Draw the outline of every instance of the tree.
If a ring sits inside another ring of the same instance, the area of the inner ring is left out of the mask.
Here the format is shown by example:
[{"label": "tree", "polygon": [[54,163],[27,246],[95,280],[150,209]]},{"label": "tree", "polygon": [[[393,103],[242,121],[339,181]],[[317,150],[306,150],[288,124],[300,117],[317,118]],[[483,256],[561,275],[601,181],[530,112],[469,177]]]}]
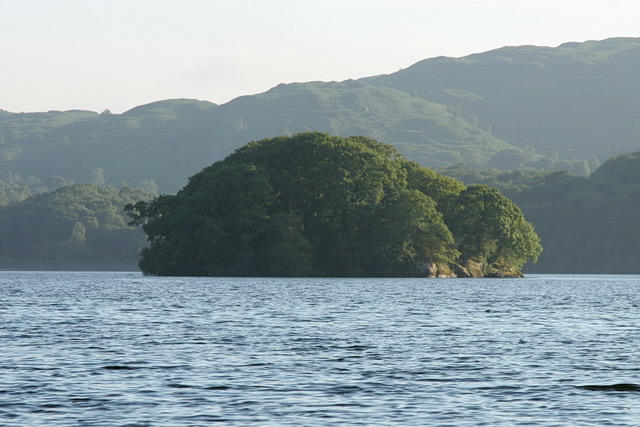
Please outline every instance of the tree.
[{"label": "tree", "polygon": [[470,185],[457,196],[451,198],[445,209],[445,221],[449,226],[458,245],[458,249],[464,258],[473,258],[485,263],[509,265],[519,268],[527,261],[536,261],[543,249],[532,225],[526,221],[519,207],[496,190],[485,185]]},{"label": "tree", "polygon": [[81,245],[85,243],[86,239],[86,228],[82,222],[76,221],[73,226],[69,240],[69,243],[76,245]]}]

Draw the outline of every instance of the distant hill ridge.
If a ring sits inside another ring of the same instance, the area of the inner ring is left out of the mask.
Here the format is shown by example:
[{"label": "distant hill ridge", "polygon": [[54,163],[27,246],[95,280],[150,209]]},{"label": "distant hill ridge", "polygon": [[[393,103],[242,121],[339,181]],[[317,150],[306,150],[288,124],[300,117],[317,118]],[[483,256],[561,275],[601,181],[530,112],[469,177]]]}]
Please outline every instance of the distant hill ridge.
[{"label": "distant hill ridge", "polygon": [[637,150],[640,145],[640,38],[614,38],[606,40],[563,44],[555,48],[530,46],[506,47],[461,58],[437,58],[425,60],[397,73],[363,79],[369,83],[388,86],[434,101],[460,106],[466,114],[474,114],[480,119],[491,123],[494,135],[518,147],[533,146],[538,153],[571,151],[575,157],[597,157],[602,161],[618,153]]},{"label": "distant hill ridge", "polygon": [[364,135],[395,145],[406,157],[433,168],[461,163],[474,167],[566,169],[586,176],[604,160],[616,154],[640,150],[640,38],[615,38],[606,40],[563,44],[556,48],[531,46],[507,47],[460,58],[429,58],[396,73],[340,82],[315,82],[280,85],[258,95],[240,97],[222,105],[187,99],[158,101],[117,114],[76,111],[36,113],[12,113],[0,110],[0,180],[16,182],[32,177],[43,182],[53,175],[77,182],[104,181],[111,184],[153,182],[164,192],[176,192],[188,176],[221,159],[249,141],[312,130],[344,136]]}]

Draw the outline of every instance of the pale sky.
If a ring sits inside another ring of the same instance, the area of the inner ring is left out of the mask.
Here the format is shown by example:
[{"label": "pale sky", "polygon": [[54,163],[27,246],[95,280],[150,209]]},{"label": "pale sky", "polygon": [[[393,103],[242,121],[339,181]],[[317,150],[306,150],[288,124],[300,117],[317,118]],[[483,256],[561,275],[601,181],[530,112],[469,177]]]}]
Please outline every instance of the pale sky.
[{"label": "pale sky", "polygon": [[16,112],[85,109],[99,112],[106,109],[119,113],[142,104],[168,98],[191,98],[223,103],[239,96],[263,92],[280,83],[343,80],[393,72],[424,59],[443,55],[457,57],[507,46],[526,45],[555,46],[568,41],[600,40],[611,37],[640,37],[640,0],[0,0],[0,109]]}]

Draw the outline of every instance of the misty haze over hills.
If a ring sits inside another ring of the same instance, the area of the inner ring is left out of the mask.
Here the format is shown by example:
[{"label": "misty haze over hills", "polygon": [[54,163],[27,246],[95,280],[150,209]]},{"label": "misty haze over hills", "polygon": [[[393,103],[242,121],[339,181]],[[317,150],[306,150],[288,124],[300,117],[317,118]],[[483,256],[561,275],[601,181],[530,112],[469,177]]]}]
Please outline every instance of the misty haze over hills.
[{"label": "misty haze over hills", "polygon": [[0,111],[0,179],[9,180],[16,176],[44,181],[53,175],[77,182],[97,181],[112,184],[154,182],[162,192],[175,192],[187,177],[251,140],[315,129],[343,136],[366,135],[394,145],[407,157],[431,168],[462,163],[477,169],[492,167],[507,169],[527,167],[549,170],[567,170],[586,176],[603,161],[616,154],[640,149],[640,38],[616,38],[600,41],[564,44],[555,48],[527,46],[502,48],[461,58],[430,58],[396,73],[340,82],[315,82],[280,85],[262,94],[240,97],[222,105],[193,100],[167,100],[136,107],[122,114],[76,111],[16,114]]}]

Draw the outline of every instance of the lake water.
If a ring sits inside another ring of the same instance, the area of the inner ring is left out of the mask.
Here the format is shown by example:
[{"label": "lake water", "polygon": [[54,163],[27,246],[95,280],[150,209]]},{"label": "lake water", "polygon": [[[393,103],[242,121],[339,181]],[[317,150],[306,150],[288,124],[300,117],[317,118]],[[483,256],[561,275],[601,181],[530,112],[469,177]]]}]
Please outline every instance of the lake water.
[{"label": "lake water", "polygon": [[137,273],[0,272],[0,426],[161,426],[248,425],[299,426],[402,425],[473,426],[518,425],[553,426],[640,425],[640,276],[538,276],[522,279],[318,279],[170,278],[145,277]]}]

